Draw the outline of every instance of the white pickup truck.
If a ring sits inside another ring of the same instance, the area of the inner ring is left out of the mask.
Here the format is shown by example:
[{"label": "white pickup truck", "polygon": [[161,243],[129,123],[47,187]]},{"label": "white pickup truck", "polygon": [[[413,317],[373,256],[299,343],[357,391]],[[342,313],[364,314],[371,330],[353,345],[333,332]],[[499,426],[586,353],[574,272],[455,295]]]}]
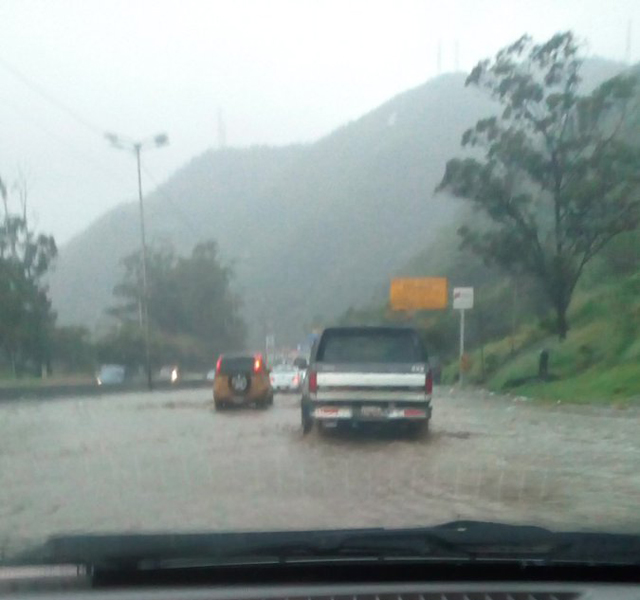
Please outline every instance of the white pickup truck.
[{"label": "white pickup truck", "polygon": [[323,428],[335,427],[340,423],[348,423],[354,426],[368,422],[403,422],[418,432],[426,430],[431,416],[431,398],[433,382],[426,351],[418,334],[414,329],[403,327],[335,327],[325,329],[313,348],[307,376],[304,383],[301,407],[303,433],[309,433],[316,422]]}]

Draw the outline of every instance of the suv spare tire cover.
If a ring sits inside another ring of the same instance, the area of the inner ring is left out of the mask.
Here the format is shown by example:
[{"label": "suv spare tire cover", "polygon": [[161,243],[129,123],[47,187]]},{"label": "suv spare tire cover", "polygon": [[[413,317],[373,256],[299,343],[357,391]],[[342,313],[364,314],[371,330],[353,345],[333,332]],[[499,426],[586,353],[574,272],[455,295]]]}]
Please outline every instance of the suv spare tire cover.
[{"label": "suv spare tire cover", "polygon": [[249,389],[250,383],[250,378],[247,374],[241,373],[237,373],[230,376],[229,382],[231,389],[235,392],[244,393]]}]

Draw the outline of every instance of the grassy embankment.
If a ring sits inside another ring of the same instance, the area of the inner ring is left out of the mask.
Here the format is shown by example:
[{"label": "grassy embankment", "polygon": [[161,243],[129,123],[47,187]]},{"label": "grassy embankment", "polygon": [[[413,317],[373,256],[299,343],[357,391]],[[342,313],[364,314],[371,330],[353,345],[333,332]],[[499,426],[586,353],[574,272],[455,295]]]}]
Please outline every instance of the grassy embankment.
[{"label": "grassy embankment", "polygon": [[[478,349],[471,354],[471,369],[467,377],[470,382],[480,383],[482,379],[482,363],[484,359],[485,373],[483,385],[492,390],[548,401],[582,403],[627,403],[640,400],[640,273],[630,277],[587,289],[583,288],[577,292],[570,313],[571,330],[566,340],[560,341],[554,336],[545,333],[539,326],[529,325],[521,327],[517,335],[486,344],[482,352]],[[543,382],[536,379],[539,355],[544,348],[549,351],[552,380]],[[456,364],[447,367],[445,380],[451,381],[457,368]]]}]

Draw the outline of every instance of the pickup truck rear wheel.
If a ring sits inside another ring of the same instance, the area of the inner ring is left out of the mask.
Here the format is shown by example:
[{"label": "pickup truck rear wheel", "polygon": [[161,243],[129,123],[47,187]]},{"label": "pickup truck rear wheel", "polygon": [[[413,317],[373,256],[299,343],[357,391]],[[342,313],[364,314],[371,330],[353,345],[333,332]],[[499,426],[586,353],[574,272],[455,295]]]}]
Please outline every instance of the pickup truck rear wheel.
[{"label": "pickup truck rear wheel", "polygon": [[429,419],[413,422],[408,424],[409,428],[409,434],[413,437],[417,439],[424,437],[428,433],[429,425]]},{"label": "pickup truck rear wheel", "polygon": [[303,400],[301,404],[301,422],[303,435],[306,435],[311,432],[314,423],[310,413],[310,409],[307,405],[307,403]]}]

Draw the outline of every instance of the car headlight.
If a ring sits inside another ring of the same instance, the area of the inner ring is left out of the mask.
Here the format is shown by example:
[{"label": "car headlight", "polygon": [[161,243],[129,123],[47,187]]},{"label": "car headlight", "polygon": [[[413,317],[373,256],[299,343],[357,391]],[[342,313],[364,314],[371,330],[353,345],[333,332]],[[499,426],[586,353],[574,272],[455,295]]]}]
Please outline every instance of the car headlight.
[{"label": "car headlight", "polygon": [[178,377],[178,371],[177,369],[173,369],[171,372],[171,382],[173,382],[177,381]]}]

